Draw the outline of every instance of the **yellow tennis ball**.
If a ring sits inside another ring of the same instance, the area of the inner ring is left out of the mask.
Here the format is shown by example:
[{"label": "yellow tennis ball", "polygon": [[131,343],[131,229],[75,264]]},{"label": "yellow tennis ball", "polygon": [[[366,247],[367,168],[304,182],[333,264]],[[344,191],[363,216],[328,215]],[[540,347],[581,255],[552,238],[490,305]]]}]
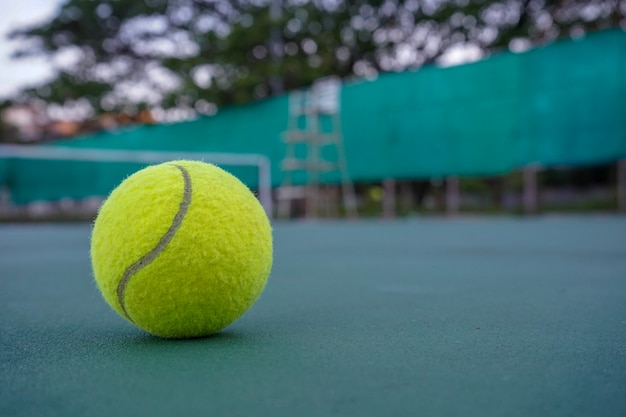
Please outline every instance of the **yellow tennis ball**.
[{"label": "yellow tennis ball", "polygon": [[269,221],[261,205],[248,188],[235,177],[216,166],[201,162],[180,160],[147,167],[131,175],[114,190],[101,207],[93,228],[91,240],[91,258],[95,280],[106,302],[123,317],[148,332],[166,338],[186,338],[207,336],[219,331],[237,319],[253,305],[265,287],[272,265],[272,233]]}]

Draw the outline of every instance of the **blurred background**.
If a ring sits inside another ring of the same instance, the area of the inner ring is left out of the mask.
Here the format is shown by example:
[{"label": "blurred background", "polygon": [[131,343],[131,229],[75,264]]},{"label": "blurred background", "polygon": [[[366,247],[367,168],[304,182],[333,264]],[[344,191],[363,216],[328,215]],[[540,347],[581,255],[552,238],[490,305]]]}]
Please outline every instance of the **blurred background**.
[{"label": "blurred background", "polygon": [[149,162],[190,155],[223,165],[255,190],[272,216],[284,218],[403,216],[415,214],[586,212],[626,212],[626,0],[453,0],[390,0],[368,1],[304,0],[129,0],[125,1],[27,0],[4,6],[0,20],[0,191],[0,221],[92,219],[103,198],[127,175]]}]

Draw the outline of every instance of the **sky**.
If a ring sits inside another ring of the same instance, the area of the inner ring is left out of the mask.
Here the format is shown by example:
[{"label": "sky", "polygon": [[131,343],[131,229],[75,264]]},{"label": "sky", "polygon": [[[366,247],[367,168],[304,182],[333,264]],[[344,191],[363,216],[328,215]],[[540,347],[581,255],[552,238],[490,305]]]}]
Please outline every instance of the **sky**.
[{"label": "sky", "polygon": [[43,59],[34,59],[14,60],[9,57],[18,43],[9,41],[6,36],[10,31],[51,18],[56,10],[62,2],[61,0],[0,0],[0,99],[5,98],[16,92],[22,87],[37,84],[53,74],[52,66]]}]

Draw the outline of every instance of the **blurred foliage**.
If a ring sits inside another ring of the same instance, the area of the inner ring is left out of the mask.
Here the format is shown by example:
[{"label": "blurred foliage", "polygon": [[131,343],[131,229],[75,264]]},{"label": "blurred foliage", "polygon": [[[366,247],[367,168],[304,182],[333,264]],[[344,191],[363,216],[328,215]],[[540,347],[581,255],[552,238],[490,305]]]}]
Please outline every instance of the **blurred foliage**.
[{"label": "blurred foliage", "polygon": [[12,104],[8,101],[0,101],[0,143],[12,143],[19,142],[20,138],[20,134],[18,128],[11,124],[6,122],[3,116],[5,111]]},{"label": "blurred foliage", "polygon": [[[566,187],[577,189],[584,189],[598,186],[613,187],[616,183],[616,170],[614,162],[600,165],[541,169],[537,177],[537,185],[542,189],[556,189]],[[460,178],[460,189],[462,193],[484,196],[496,196],[505,190],[509,192],[519,193],[523,192],[523,171],[519,170],[499,177],[468,177]]]},{"label": "blurred foliage", "polygon": [[562,168],[553,168],[544,170],[539,177],[540,184],[547,187],[561,187],[571,185],[577,188],[583,189],[595,186],[599,184],[608,184],[615,183],[616,179],[616,174],[614,164],[599,165],[584,167]]},{"label": "blurred foliage", "polygon": [[119,111],[135,112],[149,107],[186,108],[206,113],[217,106],[246,102],[308,85],[320,77],[335,75],[343,78],[368,76],[383,71],[398,71],[434,62],[453,46],[460,44],[469,45],[487,54],[510,48],[517,49],[548,42],[560,37],[579,36],[588,31],[618,26],[625,21],[626,0],[378,0],[374,1],[304,0],[153,0],[103,1],[68,0],[59,9],[55,17],[47,22],[15,31],[10,36],[23,42],[14,57],[43,56],[55,64],[57,75],[50,83],[20,92],[12,101],[25,102],[36,97],[51,103],[63,104],[79,98],[87,101],[96,113]]},{"label": "blurred foliage", "polygon": [[14,126],[5,122],[0,117],[0,143],[16,143],[20,142],[20,135],[18,129]]}]

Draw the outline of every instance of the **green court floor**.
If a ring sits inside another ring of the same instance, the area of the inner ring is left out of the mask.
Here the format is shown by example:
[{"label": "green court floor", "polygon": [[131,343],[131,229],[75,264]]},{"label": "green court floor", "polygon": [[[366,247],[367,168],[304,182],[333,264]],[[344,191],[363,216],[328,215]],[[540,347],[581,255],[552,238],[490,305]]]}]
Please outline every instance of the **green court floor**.
[{"label": "green court floor", "polygon": [[551,216],[531,218],[468,218],[275,224],[275,265],[265,293],[247,314],[215,337],[171,342],[147,335],[121,319],[102,300],[92,280],[88,257],[90,225],[0,225],[0,417],[95,416],[267,416],[271,417],[342,416],[481,416],[572,416],[626,416],[626,217],[608,216],[568,217]]}]

